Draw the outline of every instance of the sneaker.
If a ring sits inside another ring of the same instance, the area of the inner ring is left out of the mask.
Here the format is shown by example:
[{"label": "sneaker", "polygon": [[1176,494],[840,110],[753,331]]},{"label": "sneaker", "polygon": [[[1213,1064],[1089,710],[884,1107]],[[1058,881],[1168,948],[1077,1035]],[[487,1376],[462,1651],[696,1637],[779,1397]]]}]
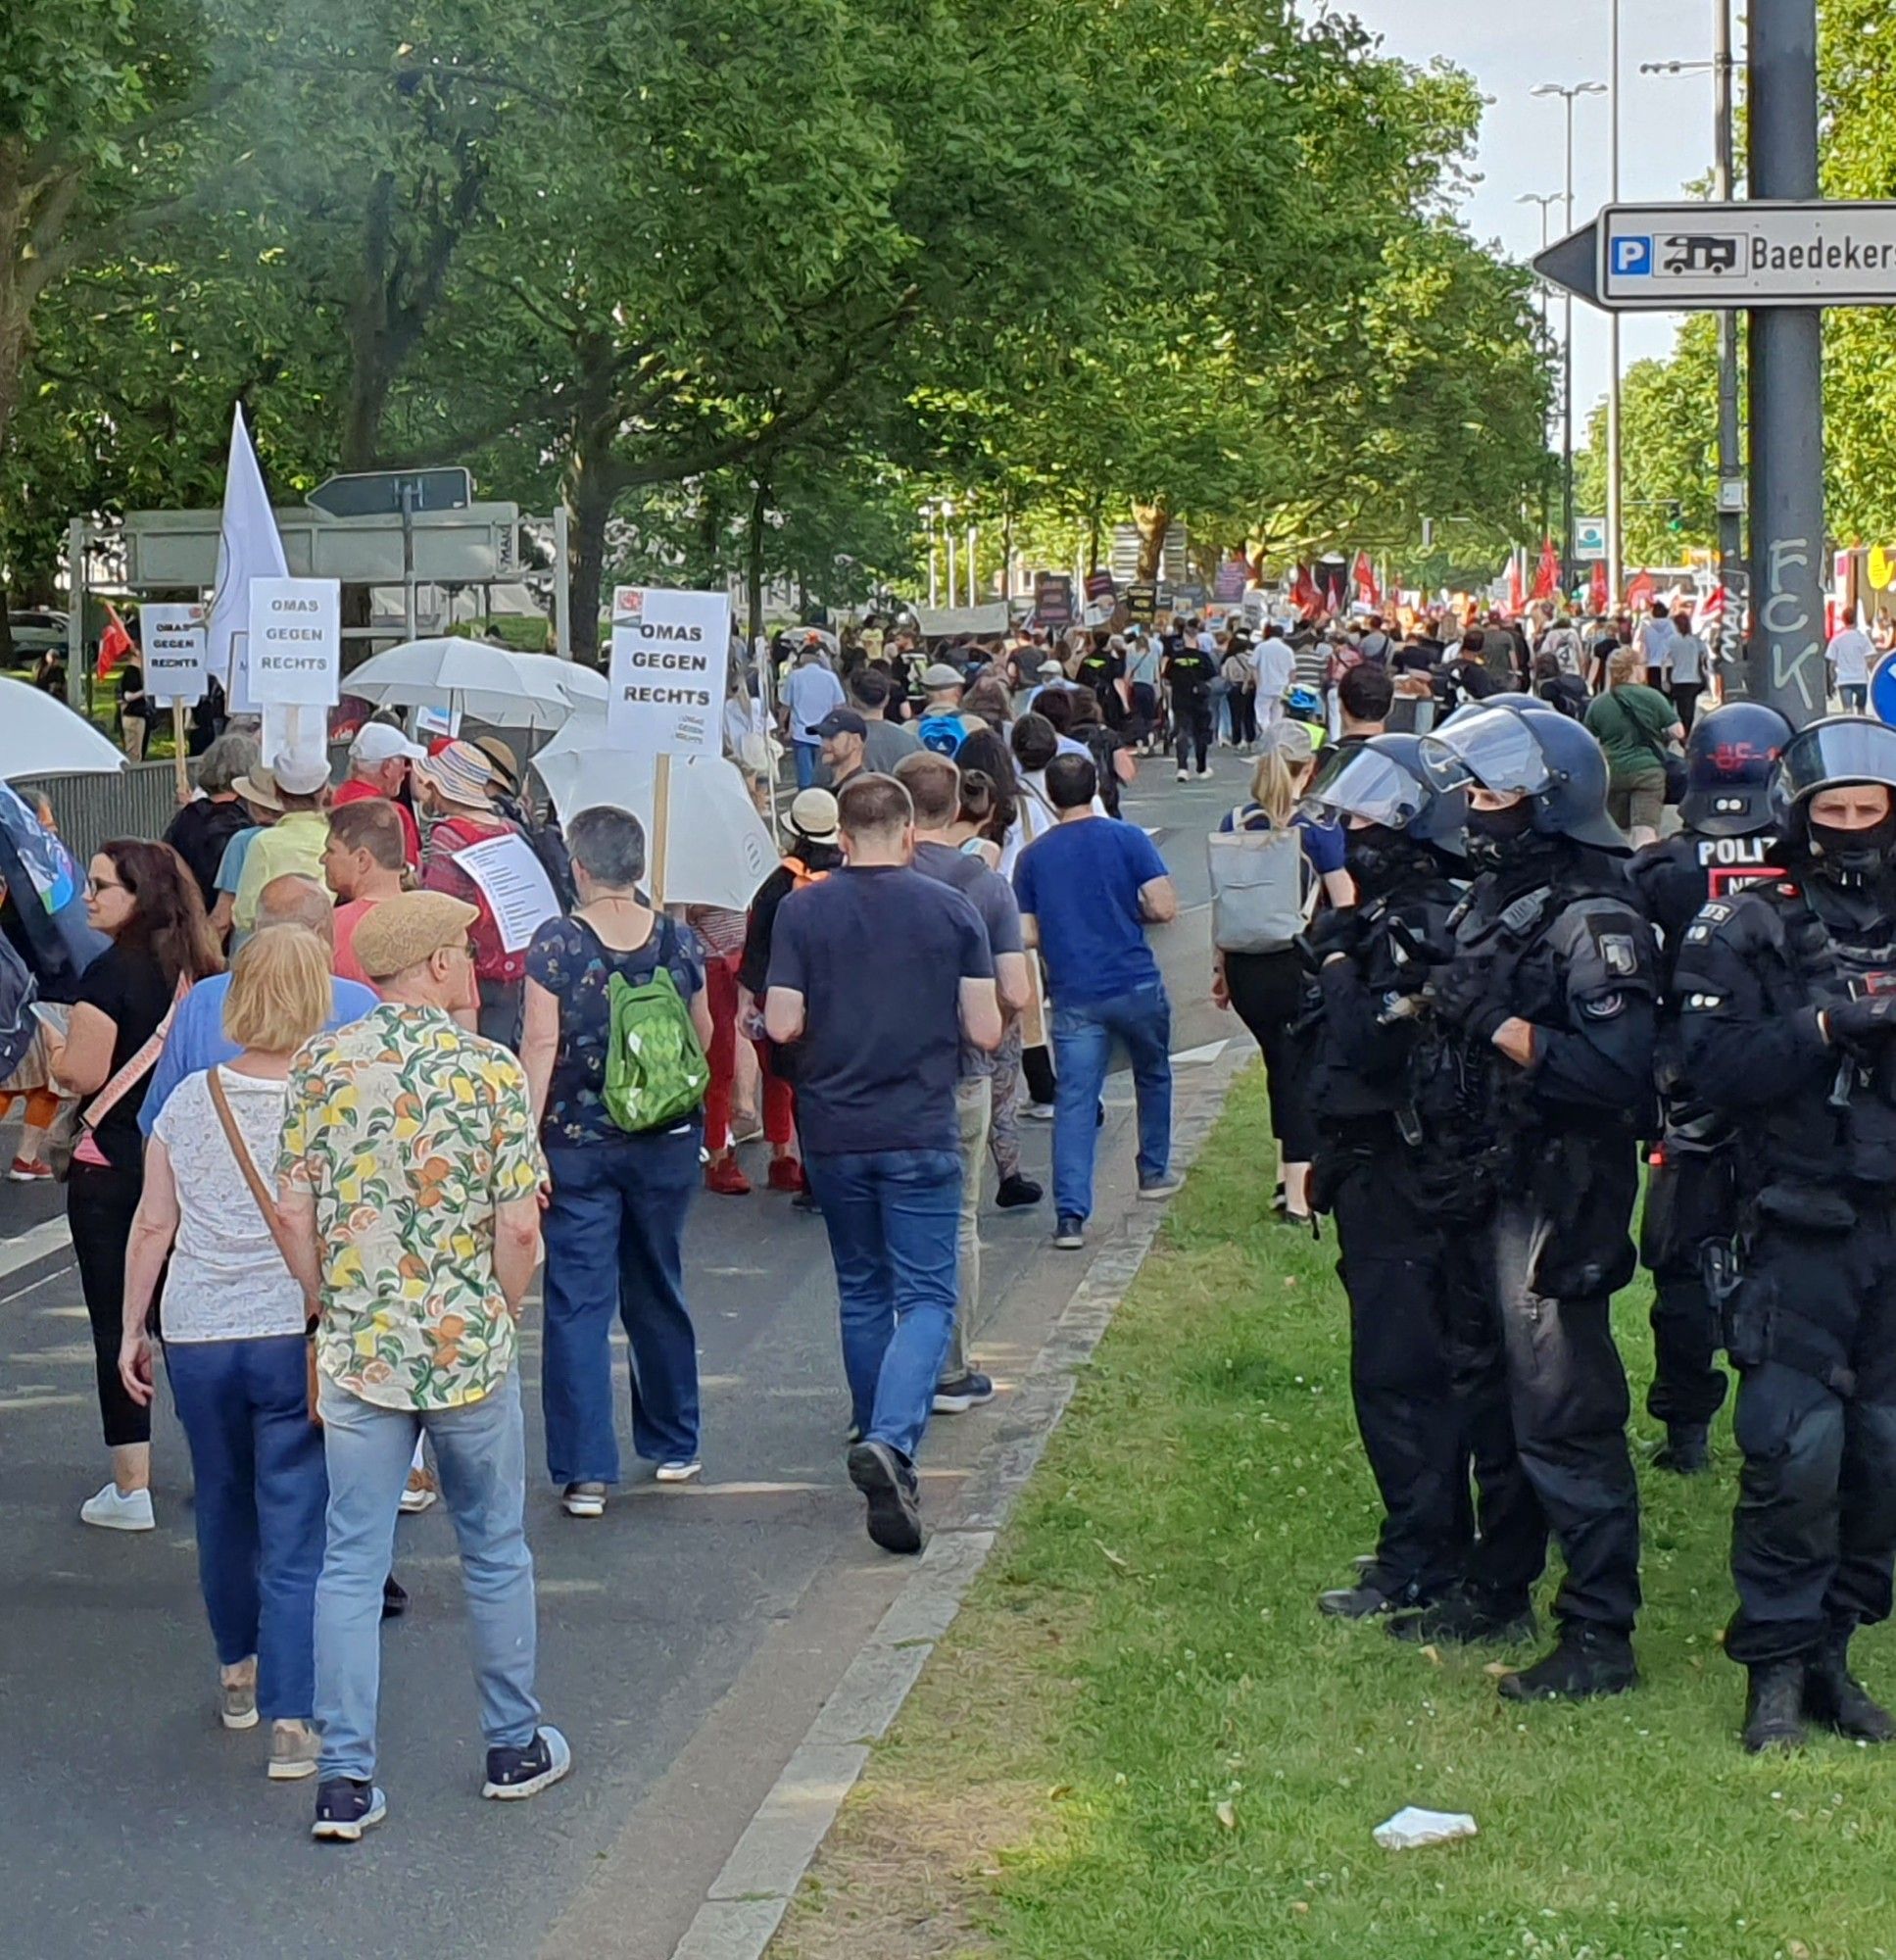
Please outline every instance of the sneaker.
[{"label": "sneaker", "polygon": [[[1636,1685],[1638,1677],[1629,1637],[1618,1630],[1572,1622],[1561,1629],[1555,1647],[1529,1669],[1503,1676],[1497,1685],[1501,1697],[1510,1701],[1576,1700],[1620,1693]],[[1794,1697],[1801,1690],[1801,1675],[1792,1669],[1791,1691]]]},{"label": "sneaker", "polygon": [[1748,1754],[1800,1748],[1807,1739],[1805,1721],[1806,1679],[1804,1665],[1797,1659],[1789,1659],[1751,1666],[1741,1741]]},{"label": "sneaker", "polygon": [[320,1747],[319,1738],[308,1723],[298,1720],[279,1720],[272,1723],[271,1751],[267,1773],[269,1780],[282,1781],[302,1780],[317,1772]]},{"label": "sneaker", "polygon": [[764,1134],[762,1121],[759,1115],[752,1111],[733,1111],[730,1123],[730,1139],[733,1145],[742,1145],[761,1140]]},{"label": "sneaker", "polygon": [[1049,1123],[1053,1121],[1055,1112],[1054,1105],[1050,1102],[1031,1102],[1023,1105],[1020,1113],[1025,1119],[1039,1122]]},{"label": "sneaker", "polygon": [[1710,1468],[1709,1424],[1674,1423],[1668,1425],[1667,1442],[1655,1452],[1653,1466],[1684,1476],[1700,1474]]},{"label": "sneaker", "polygon": [[410,1601],[410,1596],[406,1589],[390,1576],[384,1579],[381,1616],[383,1620],[397,1618],[406,1614]]},{"label": "sneaker", "polygon": [[1198,779],[1209,779],[1213,774],[1213,770],[1208,767],[1199,768],[1196,772]]},{"label": "sneaker", "polygon": [[599,1482],[574,1482],[566,1486],[562,1494],[562,1506],[568,1516],[583,1519],[602,1518],[605,1509],[607,1486]]},{"label": "sneaker", "polygon": [[790,1208],[808,1214],[820,1215],[821,1207],[813,1193],[805,1188],[791,1199]]},{"label": "sneaker", "polygon": [[400,1510],[407,1514],[419,1514],[432,1506],[438,1499],[438,1485],[434,1474],[425,1468],[413,1468],[409,1474],[406,1487],[400,1500]]},{"label": "sneaker", "polygon": [[1531,1605],[1526,1600],[1502,1601],[1486,1593],[1461,1588],[1434,1604],[1390,1620],[1387,1631],[1393,1638],[1416,1643],[1447,1642],[1456,1644],[1504,1643],[1533,1639],[1538,1627]]},{"label": "sneaker", "polygon": [[1177,1194],[1183,1188],[1184,1178],[1175,1176],[1167,1176],[1150,1183],[1141,1183],[1138,1194],[1139,1200],[1146,1201],[1162,1201]]},{"label": "sneaker", "polygon": [[488,1749],[482,1796],[502,1800],[520,1800],[530,1797],[563,1778],[571,1770],[572,1751],[560,1732],[550,1726],[543,1726],[526,1748],[495,1747]]},{"label": "sneaker", "polygon": [[705,1189],[714,1195],[745,1196],[752,1194],[753,1186],[743,1170],[734,1152],[728,1152],[723,1156],[713,1161],[706,1170],[705,1179]]},{"label": "sneaker", "polygon": [[1077,1250],[1084,1246],[1084,1220],[1074,1216],[1062,1216],[1058,1219],[1053,1244],[1057,1250]]},{"label": "sneaker", "polygon": [[996,1207],[1004,1209],[1037,1205],[1044,1196],[1043,1187],[1036,1181],[1017,1173],[1001,1180],[997,1193]]},{"label": "sneaker", "polygon": [[221,1670],[219,1678],[219,1715],[222,1726],[227,1730],[244,1731],[255,1727],[259,1720],[256,1696],[257,1663],[253,1658],[232,1669]]},{"label": "sneaker", "polygon": [[1177,771],[1176,780],[1183,783],[1191,780],[1191,771],[1182,768]]},{"label": "sneaker", "polygon": [[914,1472],[888,1444],[870,1440],[859,1443],[850,1449],[846,1465],[851,1482],[867,1498],[867,1534],[878,1546],[893,1553],[915,1554],[923,1548],[923,1536]]},{"label": "sneaker", "polygon": [[767,1175],[768,1189],[795,1194],[804,1194],[808,1188],[802,1165],[796,1157],[780,1157],[771,1159]]},{"label": "sneaker", "polygon": [[108,1483],[81,1505],[79,1515],[83,1523],[105,1529],[129,1532],[152,1531],[156,1526],[151,1494],[148,1488],[122,1494],[112,1481]]},{"label": "sneaker", "polygon": [[954,1378],[938,1383],[934,1393],[932,1406],[934,1414],[958,1414],[993,1400],[997,1392],[992,1379],[979,1371],[969,1370]]},{"label": "sneaker", "polygon": [[702,1475],[702,1462],[696,1457],[688,1459],[670,1459],[659,1463],[655,1473],[655,1480],[659,1484],[680,1485],[694,1481]]},{"label": "sneaker", "polygon": [[316,1838],[351,1842],[360,1840],[364,1831],[381,1822],[386,1814],[385,1792],[368,1782],[337,1777],[323,1782],[318,1788],[312,1834]]},{"label": "sneaker", "polygon": [[1317,1608],[1324,1617],[1360,1620],[1386,1616],[1413,1607],[1418,1603],[1412,1587],[1393,1593],[1386,1592],[1372,1579],[1354,1587],[1325,1591],[1318,1595]]},{"label": "sneaker", "polygon": [[27,1183],[52,1180],[53,1174],[51,1167],[41,1160],[15,1155],[8,1172],[9,1182]]}]

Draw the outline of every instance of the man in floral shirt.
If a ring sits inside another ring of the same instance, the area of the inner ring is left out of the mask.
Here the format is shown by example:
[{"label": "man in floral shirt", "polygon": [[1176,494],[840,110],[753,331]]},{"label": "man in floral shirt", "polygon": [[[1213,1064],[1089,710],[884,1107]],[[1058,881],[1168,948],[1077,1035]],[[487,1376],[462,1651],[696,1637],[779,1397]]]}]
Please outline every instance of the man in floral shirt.
[{"label": "man in floral shirt", "polygon": [[432,1437],[441,1488],[461,1544],[487,1751],[486,1797],[528,1797],[567,1773],[571,1751],[557,1730],[541,1726],[534,1687],[536,1632],[532,1561],[523,1534],[524,1451],[514,1323],[538,1257],[541,1159],[523,1074],[512,1056],[453,1018],[474,997],[469,938],[475,908],[444,894],[418,891],[382,901],[358,926],[355,954],[384,1000],[360,1021],[313,1039],[292,1064],[278,1170],[278,1205],[296,1273],[320,1307],[315,1344],[330,1491],[325,1558],[316,1605],[316,1719],[323,1732],[315,1836],[353,1840],[385,1814],[385,1796],[373,1784],[382,1584],[390,1566],[397,1514],[418,1434]]}]

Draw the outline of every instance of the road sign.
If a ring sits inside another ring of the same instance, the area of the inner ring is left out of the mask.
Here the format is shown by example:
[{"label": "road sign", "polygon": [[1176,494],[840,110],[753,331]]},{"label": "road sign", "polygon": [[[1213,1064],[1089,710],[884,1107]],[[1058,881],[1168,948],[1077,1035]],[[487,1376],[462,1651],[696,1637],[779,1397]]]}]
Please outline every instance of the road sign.
[{"label": "road sign", "polygon": [[1607,520],[1603,517],[1583,516],[1575,518],[1575,557],[1578,562],[1586,563],[1605,561],[1608,557],[1607,542]]},{"label": "road sign", "polygon": [[1896,726],[1896,653],[1883,656],[1872,672],[1868,698],[1872,712],[1886,724]]},{"label": "road sign", "polygon": [[1606,206],[1593,222],[1545,250],[1532,263],[1541,276],[1607,310],[1707,310],[1896,304],[1896,202],[1757,201],[1747,203]]},{"label": "road sign", "polygon": [[406,506],[411,512],[462,510],[474,501],[470,471],[459,466],[402,471],[396,470],[347,473],[332,476],[307,495],[306,503],[336,517],[399,515]]}]

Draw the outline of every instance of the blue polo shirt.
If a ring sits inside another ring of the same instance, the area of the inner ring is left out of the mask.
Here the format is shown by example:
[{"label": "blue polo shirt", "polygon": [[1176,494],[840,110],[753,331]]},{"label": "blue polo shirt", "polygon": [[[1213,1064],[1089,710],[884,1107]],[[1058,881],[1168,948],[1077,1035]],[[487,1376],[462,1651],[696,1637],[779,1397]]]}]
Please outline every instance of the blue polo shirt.
[{"label": "blue polo shirt", "polygon": [[1139,895],[1144,884],[1169,875],[1163,859],[1142,829],[1131,823],[1096,816],[1057,824],[1025,848],[1013,873],[1021,913],[1035,915],[1054,1004],[1082,1005],[1117,998],[1160,982],[1159,966],[1146,941]]}]

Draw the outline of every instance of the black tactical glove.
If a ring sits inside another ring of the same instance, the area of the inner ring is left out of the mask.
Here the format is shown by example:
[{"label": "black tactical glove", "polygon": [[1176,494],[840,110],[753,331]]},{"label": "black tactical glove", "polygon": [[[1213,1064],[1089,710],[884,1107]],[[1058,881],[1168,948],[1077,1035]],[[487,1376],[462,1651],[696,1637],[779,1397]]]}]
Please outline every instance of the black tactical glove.
[{"label": "black tactical glove", "polygon": [[1866,998],[1853,998],[1822,1010],[1825,1035],[1833,1046],[1852,1046],[1874,1041],[1896,1031],[1896,995],[1878,995]]},{"label": "black tactical glove", "polygon": [[1509,1006],[1493,998],[1487,962],[1463,958],[1435,970],[1429,991],[1437,1017],[1462,1029],[1471,1039],[1483,1043],[1490,1041],[1496,1029],[1511,1016]]},{"label": "black tactical glove", "polygon": [[1309,926],[1306,936],[1312,955],[1319,965],[1334,955],[1353,955],[1360,945],[1363,931],[1359,909],[1352,907],[1330,907],[1320,912]]}]

